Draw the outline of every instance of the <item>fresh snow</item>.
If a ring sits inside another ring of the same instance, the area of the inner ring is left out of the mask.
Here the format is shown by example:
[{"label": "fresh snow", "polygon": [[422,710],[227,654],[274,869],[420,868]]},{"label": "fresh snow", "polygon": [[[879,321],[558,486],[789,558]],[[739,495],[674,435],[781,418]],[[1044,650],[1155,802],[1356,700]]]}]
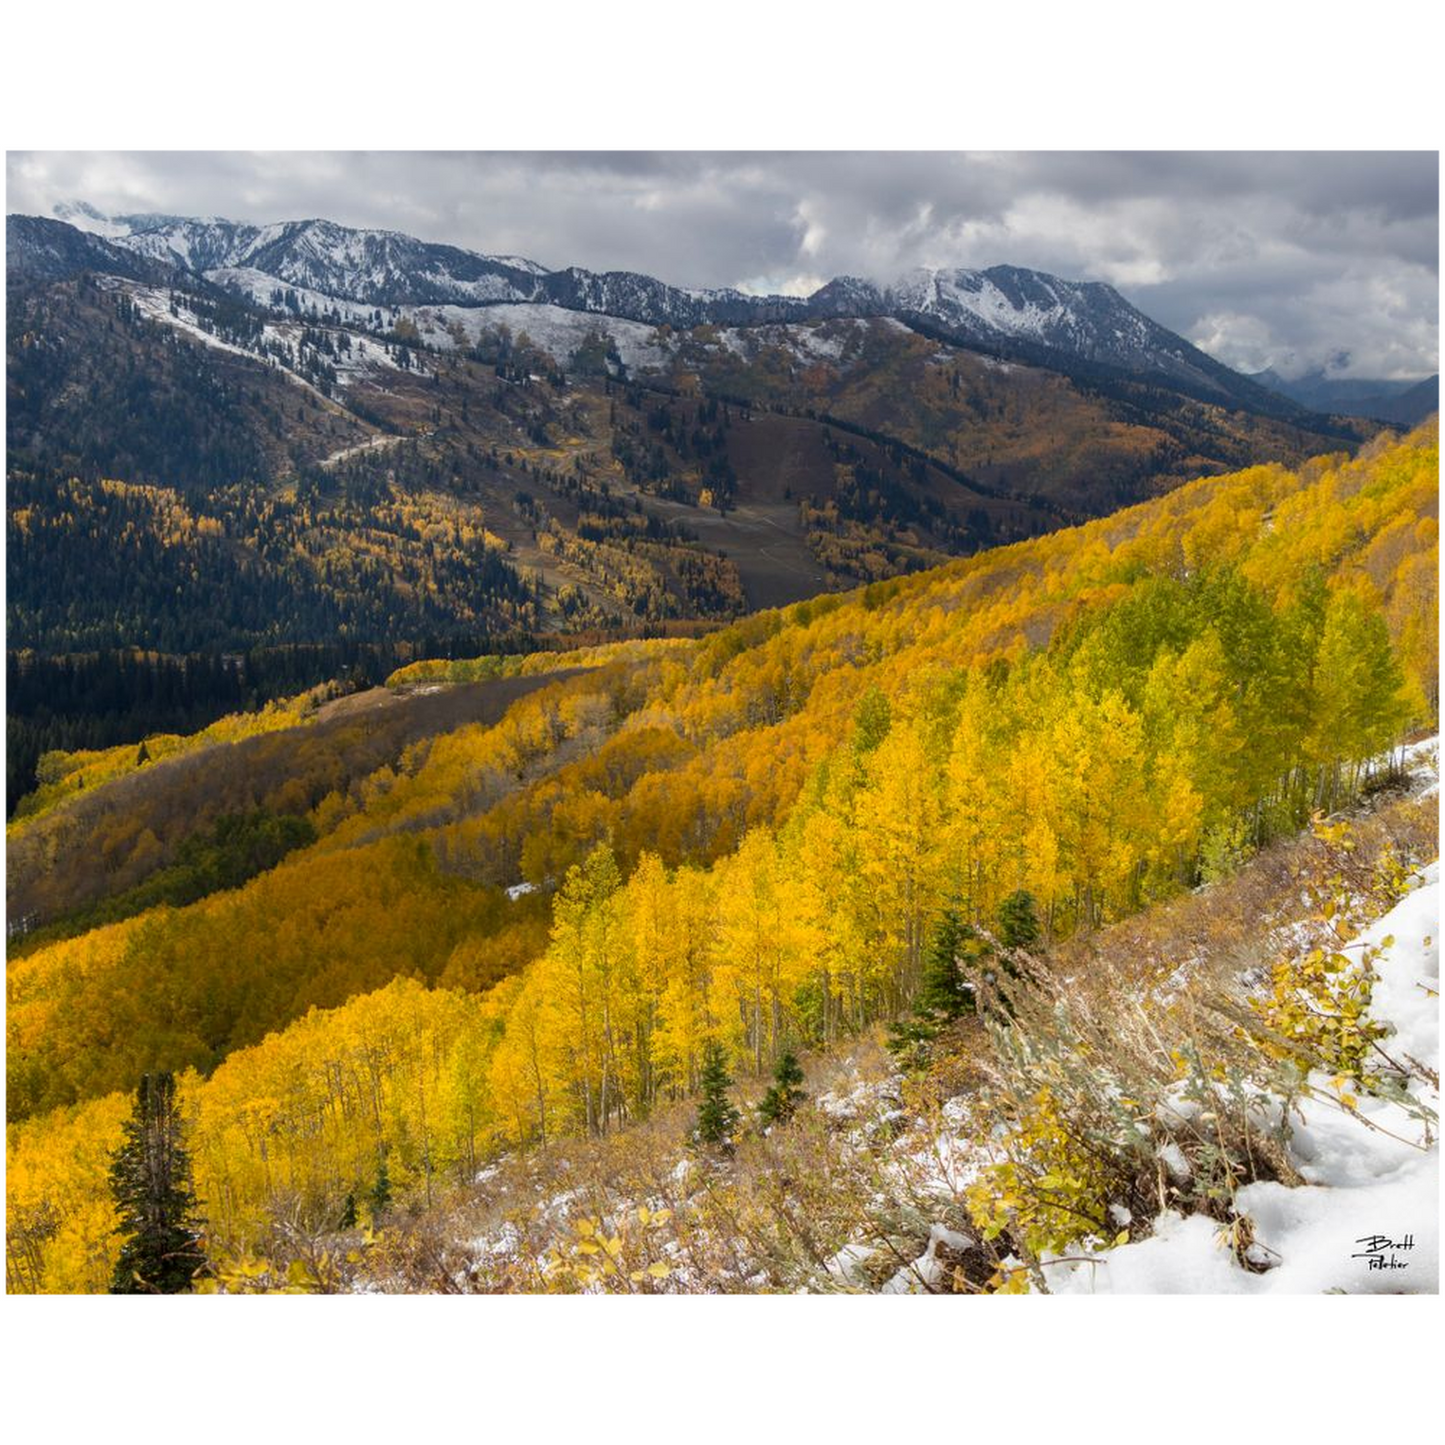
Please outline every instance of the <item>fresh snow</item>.
[{"label": "fresh snow", "polygon": [[[319,396],[323,395],[311,383],[270,355],[236,345],[206,330],[186,303],[185,293],[175,293],[178,305],[175,314],[171,309],[172,292],[167,289],[119,281],[117,286],[129,294],[139,310],[149,319],[169,326],[214,349],[249,358],[271,366],[297,384]],[[378,371],[400,369],[383,344],[364,335],[350,331],[351,351],[329,359],[334,367],[339,385],[352,386]],[[261,345],[278,342],[295,350],[300,347],[303,329],[335,330],[310,321],[267,321],[263,327]],[[431,374],[417,355],[413,363],[413,372],[421,377]]]},{"label": "fresh snow", "polygon": [[[1244,1252],[1259,1273],[1241,1267],[1217,1220],[1167,1211],[1153,1221],[1147,1237],[1112,1248],[1081,1250],[1043,1260],[1049,1290],[1056,1294],[1254,1294],[1438,1292],[1439,1176],[1434,1114],[1438,1109],[1438,1088],[1415,1079],[1408,1090],[1418,1109],[1360,1092],[1352,1113],[1334,1099],[1328,1078],[1314,1077],[1314,1095],[1293,1105],[1288,1150],[1304,1185],[1293,1187],[1264,1180],[1238,1190],[1234,1207],[1252,1226],[1255,1241]],[[1439,1078],[1439,860],[1415,875],[1411,892],[1348,946],[1349,951],[1377,950],[1371,1016],[1390,1027],[1381,1047],[1392,1059]],[[979,1158],[967,1141],[968,1100],[963,1095],[944,1103],[942,1133],[917,1128],[895,1139],[882,1166],[885,1177],[909,1186],[913,1199],[936,1197],[942,1212],[976,1176]],[[890,1083],[856,1082],[818,1096],[816,1104],[854,1147],[868,1147],[879,1119],[901,1120]],[[963,1252],[968,1239],[935,1221],[923,1251],[882,1285],[882,1293],[921,1293],[950,1289],[950,1266],[939,1249]],[[1439,739],[1431,736],[1404,749],[1400,757],[1413,797],[1437,794]],[[828,1259],[824,1273],[844,1289],[869,1289],[866,1267],[879,1251],[854,1241]],[[1179,1091],[1156,1108],[1157,1124],[1171,1133],[1186,1126],[1203,1106]],[[1158,1155],[1171,1176],[1182,1182],[1193,1172],[1180,1145],[1167,1139]],[[1279,1124],[1284,1102],[1262,1092],[1250,1105],[1265,1126]],[[1405,1268],[1371,1268],[1369,1247],[1381,1237],[1409,1246],[1382,1250]],[[1110,1217],[1121,1230],[1134,1224],[1129,1210],[1113,1204]],[[1272,940],[1282,939],[1297,925],[1263,922]]]},{"label": "fresh snow", "polygon": [[950,1275],[951,1265],[941,1253],[944,1248],[960,1255],[973,1243],[967,1237],[936,1223],[931,1229],[927,1244],[921,1254],[912,1262],[895,1273],[882,1288],[881,1293],[885,1295],[931,1293],[946,1287]]},{"label": "fresh snow", "polygon": [[295,295],[302,319],[307,319],[313,311],[318,317],[333,312],[339,314],[344,324],[366,328],[371,326],[376,311],[380,309],[385,323],[389,325],[398,308],[367,305],[287,282],[274,275],[248,267],[227,267],[213,267],[204,273],[206,279],[229,290],[239,293],[264,309],[272,309],[272,294],[278,289]]},{"label": "fresh snow", "polygon": [[[1328,1079],[1317,1078],[1319,1096],[1304,1100],[1292,1117],[1291,1160],[1308,1183],[1298,1187],[1260,1181],[1237,1191],[1234,1205],[1253,1225],[1259,1259],[1270,1267],[1258,1274],[1243,1269],[1220,1240],[1220,1224],[1203,1216],[1160,1215],[1149,1238],[1102,1251],[1086,1264],[1050,1264],[1046,1273],[1053,1293],[1430,1293],[1438,1291],[1439,1157],[1432,1128],[1397,1103],[1360,1094],[1357,1119],[1329,1098]],[[1418,878],[1419,885],[1350,947],[1380,947],[1371,1013],[1393,1029],[1382,1046],[1394,1059],[1413,1060],[1438,1074],[1440,879],[1438,860]],[[1384,1251],[1406,1266],[1402,1269],[1371,1268],[1365,1244],[1378,1235],[1413,1247]],[[1409,1091],[1421,1105],[1436,1110],[1436,1090],[1415,1082]]]},{"label": "fresh snow", "polygon": [[474,307],[456,305],[405,307],[399,309],[413,320],[425,340],[432,345],[448,347],[455,345],[452,327],[461,329],[467,346],[474,345],[482,335],[506,325],[515,339],[525,332],[530,341],[550,356],[561,367],[567,366],[574,351],[594,332],[603,332],[611,339],[628,370],[658,369],[666,363],[669,353],[654,326],[599,313],[575,311],[541,303],[511,303]]},{"label": "fresh snow", "polygon": [[81,201],[62,201],[53,206],[52,213],[55,218],[80,230],[111,240],[126,236],[129,232],[129,226],[104,215],[88,203]]}]

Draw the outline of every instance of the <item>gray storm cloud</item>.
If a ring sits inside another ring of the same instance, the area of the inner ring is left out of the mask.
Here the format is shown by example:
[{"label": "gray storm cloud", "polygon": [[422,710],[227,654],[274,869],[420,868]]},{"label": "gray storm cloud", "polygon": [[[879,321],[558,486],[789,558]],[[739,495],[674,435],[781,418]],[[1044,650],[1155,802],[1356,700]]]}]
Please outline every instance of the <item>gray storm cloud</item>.
[{"label": "gray storm cloud", "polygon": [[885,282],[915,266],[983,266],[1005,262],[1111,283],[1148,313],[1240,370],[1274,366],[1289,375],[1328,366],[1334,374],[1385,377],[1423,376],[1438,368],[1438,156],[1434,153],[497,153],[30,153],[7,156],[8,210],[47,215],[57,201],[81,198],[108,212],[157,211],[262,222],[322,215],[348,225],[384,227],[484,251],[525,255],[547,265],[640,270],[683,285],[805,292],[833,275],[858,274]]}]

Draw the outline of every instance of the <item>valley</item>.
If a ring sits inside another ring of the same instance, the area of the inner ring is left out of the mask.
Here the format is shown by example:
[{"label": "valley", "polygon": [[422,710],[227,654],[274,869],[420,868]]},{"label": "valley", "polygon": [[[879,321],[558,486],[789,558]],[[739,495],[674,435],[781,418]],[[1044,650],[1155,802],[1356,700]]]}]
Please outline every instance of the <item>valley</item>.
[{"label": "valley", "polygon": [[[308,705],[256,735],[245,715],[217,735],[89,761],[90,785],[52,798],[10,824],[11,899],[40,912],[115,902],[116,922],[12,940],[8,964],[13,1280],[41,1288],[99,1288],[110,1263],[93,1245],[109,1204],[95,1185],[135,1077],[161,1069],[180,1076],[220,1289],[245,1290],[281,1277],[302,1288],[610,1288],[575,1243],[605,1218],[633,1272],[661,1287],[862,1287],[844,1247],[886,1235],[907,1264],[935,1243],[849,1214],[784,1235],[741,1276],[711,1273],[718,1208],[756,1210],[725,1162],[689,1164],[706,1187],[547,1206],[567,1232],[532,1222],[543,1275],[508,1252],[434,1269],[455,1247],[430,1235],[500,1169],[573,1168],[575,1139],[619,1162],[655,1137],[676,1168],[675,1121],[686,1117],[713,1042],[750,1097],[790,1047],[808,1052],[811,1094],[840,1049],[863,1060],[918,995],[944,910],[971,920],[979,1009],[999,968],[1001,919],[1026,906],[1039,967],[1064,980],[1078,949],[1158,924],[1163,958],[1202,925],[1187,900],[1288,847],[1322,810],[1337,817],[1393,796],[1391,740],[1433,718],[1439,689],[1434,619],[1436,433],[1433,426],[1366,454],[1202,479],[1111,517],[747,618],[708,634],[402,667],[382,693]],[[958,1259],[924,1281],[992,1290],[1029,1279],[1028,1259],[1075,1242],[1028,1189],[996,1216],[959,1176],[938,1224]],[[218,867],[246,809],[306,824],[278,862],[199,898],[166,894],[177,867]],[[1388,804],[1362,853],[1385,898],[1435,846],[1420,811]],[[854,1154],[825,1148],[829,1114],[808,1107],[784,1156],[821,1200]],[[932,1070],[971,1070],[978,1046],[919,1033]],[[710,1234],[687,1243],[650,1219],[687,1201]],[[1351,1041],[1330,1029],[1297,1045],[1304,1068]],[[1266,1036],[1240,1068],[1281,1068]],[[968,1265],[962,1236],[1005,1244]],[[1361,1096],[1388,1086],[1364,1069],[1351,1087]],[[1087,1116],[1063,1113],[1059,1149]],[[1019,1137],[1053,1147],[1024,1113]],[[348,1196],[369,1234],[348,1233]],[[1289,990],[1246,1006],[1286,1009]],[[811,1248],[812,1272],[780,1261]],[[1007,1167],[1046,1169],[1037,1151]]]}]

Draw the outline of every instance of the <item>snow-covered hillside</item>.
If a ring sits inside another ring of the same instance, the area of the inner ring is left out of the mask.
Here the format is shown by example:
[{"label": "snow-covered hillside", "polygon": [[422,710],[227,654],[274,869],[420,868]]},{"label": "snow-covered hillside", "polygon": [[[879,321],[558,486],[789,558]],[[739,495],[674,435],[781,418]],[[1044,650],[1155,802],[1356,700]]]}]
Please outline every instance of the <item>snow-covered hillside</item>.
[{"label": "snow-covered hillside", "polygon": [[[1340,1102],[1329,1078],[1314,1077],[1312,1094],[1293,1105],[1288,1150],[1306,1185],[1294,1187],[1266,1180],[1247,1185],[1235,1195],[1235,1209],[1252,1222],[1254,1270],[1244,1269],[1220,1240],[1220,1225],[1201,1214],[1186,1218],[1167,1212],[1155,1220],[1150,1238],[1099,1252],[1089,1261],[1049,1266],[1050,1289],[1056,1293],[1362,1293],[1437,1292],[1439,1282],[1437,1088],[1415,1076],[1407,1087],[1409,1103],[1363,1095],[1349,1108]],[[1391,1029],[1383,1051],[1401,1062],[1411,1061],[1439,1077],[1439,986],[1440,872],[1438,860],[1422,873],[1413,892],[1345,949],[1357,957],[1376,949],[1372,1015]],[[1260,1105],[1281,1109],[1278,1099]]]},{"label": "snow-covered hillside", "polygon": [[[889,285],[849,276],[832,280],[807,297],[747,294],[734,289],[691,289],[627,271],[594,272],[574,265],[554,271],[522,257],[488,255],[381,230],[348,228],[319,218],[258,226],[219,219],[148,215],[107,217],[81,201],[63,205],[64,220],[120,254],[191,273],[243,292],[265,307],[278,287],[295,290],[303,306],[338,312],[352,325],[376,308],[536,306],[685,331],[704,325],[744,328],[836,318],[888,317],[961,345],[1011,353],[1052,365],[1076,365],[1163,376],[1196,392],[1223,396],[1270,414],[1294,405],[1228,369],[1146,316],[1105,283],[1068,280],[1017,266],[915,271]],[[558,320],[540,318],[525,330],[558,335]],[[640,345],[636,333],[618,332],[618,347]]]},{"label": "snow-covered hillside", "polygon": [[888,290],[892,309],[935,319],[962,333],[975,332],[981,339],[1008,337],[1077,349],[1085,354],[1144,352],[1150,342],[1150,323],[1110,287],[1099,283],[1078,283],[1023,268],[999,266],[986,271],[960,270],[917,271]]},{"label": "snow-covered hillside", "polygon": [[[133,282],[105,282],[129,295],[139,312],[152,321],[172,328],[210,348],[263,361],[285,374],[290,380],[312,391],[317,389],[310,378],[322,363],[335,372],[334,381],[344,388],[402,369],[386,342],[360,333],[286,320],[268,321],[243,344],[218,334],[192,308],[185,294]],[[336,353],[323,357],[307,340],[307,334],[330,337]],[[421,359],[413,359],[411,369],[415,375],[430,375]]]},{"label": "snow-covered hillside", "polygon": [[525,332],[527,340],[551,356],[560,368],[568,367],[576,350],[597,332],[606,336],[629,371],[651,370],[663,366],[671,353],[655,326],[608,315],[595,315],[543,304],[510,304],[475,308],[455,306],[402,308],[404,314],[415,323],[424,341],[433,346],[473,345],[485,334],[505,326],[518,341]]},{"label": "snow-covered hillside", "polygon": [[486,256],[454,247],[425,243],[397,232],[348,228],[320,219],[255,226],[221,219],[140,215],[102,219],[108,239],[129,251],[200,275],[219,270],[248,270],[272,278],[272,285],[292,286],[367,305],[461,302],[472,305],[537,298],[544,268],[530,261]]}]

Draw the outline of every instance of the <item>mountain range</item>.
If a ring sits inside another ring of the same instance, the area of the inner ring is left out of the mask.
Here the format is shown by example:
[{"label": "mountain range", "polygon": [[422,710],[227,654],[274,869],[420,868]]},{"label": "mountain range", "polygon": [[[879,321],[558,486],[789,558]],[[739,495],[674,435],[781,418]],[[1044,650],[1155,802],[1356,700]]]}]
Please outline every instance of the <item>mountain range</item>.
[{"label": "mountain range", "polygon": [[1333,377],[1320,368],[1293,379],[1283,378],[1271,368],[1251,376],[1259,384],[1315,411],[1372,418],[1407,426],[1417,425],[1439,409],[1439,376],[1435,375],[1419,380],[1397,380]]},{"label": "mountain range", "polygon": [[[1281,417],[1298,413],[1277,390],[1234,372],[1141,312],[1107,283],[1070,280],[1013,265],[914,271],[887,285],[855,277],[837,277],[806,297],[746,294],[735,289],[685,289],[633,271],[594,272],[575,266],[554,270],[522,257],[487,255],[383,230],[349,228],[321,218],[262,225],[144,213],[109,217],[80,202],[58,208],[64,220],[12,217],[6,258],[10,273],[54,279],[67,258],[77,266],[135,275],[139,261],[237,288],[253,277],[371,307],[544,305],[676,329],[887,316],[955,343],[1050,365],[1061,363],[1157,377],[1189,393]],[[55,227],[67,224],[80,234],[68,238]]]},{"label": "mountain range", "polygon": [[639,273],[562,268],[313,219],[265,226],[165,215],[108,216],[77,202],[52,217],[10,216],[7,226],[10,645],[50,654],[136,646],[168,653],[334,643],[395,646],[399,641],[673,624],[724,618],[899,574],[1107,513],[1205,475],[1355,448],[1380,426],[1317,412],[1217,363],[1106,286],[1006,265],[911,273],[889,284],[838,277],[805,298],[683,288]]}]

